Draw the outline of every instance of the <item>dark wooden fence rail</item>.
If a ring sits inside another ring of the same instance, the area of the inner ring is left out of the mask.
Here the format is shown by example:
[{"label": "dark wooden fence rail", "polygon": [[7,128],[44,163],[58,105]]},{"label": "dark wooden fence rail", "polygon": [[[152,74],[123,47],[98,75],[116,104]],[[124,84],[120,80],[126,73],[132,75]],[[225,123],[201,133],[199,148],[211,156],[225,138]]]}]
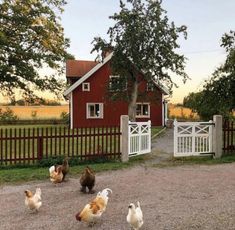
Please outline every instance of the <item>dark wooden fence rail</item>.
[{"label": "dark wooden fence rail", "polygon": [[235,153],[235,126],[233,121],[225,120],[223,124],[223,150],[225,154]]},{"label": "dark wooden fence rail", "polygon": [[30,128],[16,129],[0,129],[0,164],[17,164],[21,163],[26,164],[32,164],[43,158],[55,157],[62,155],[70,157],[77,157],[83,160],[91,160],[95,158],[101,158],[115,159],[120,158],[120,127],[100,127],[98,128],[94,127],[74,129],[69,129],[65,127],[52,127],[48,128]]}]

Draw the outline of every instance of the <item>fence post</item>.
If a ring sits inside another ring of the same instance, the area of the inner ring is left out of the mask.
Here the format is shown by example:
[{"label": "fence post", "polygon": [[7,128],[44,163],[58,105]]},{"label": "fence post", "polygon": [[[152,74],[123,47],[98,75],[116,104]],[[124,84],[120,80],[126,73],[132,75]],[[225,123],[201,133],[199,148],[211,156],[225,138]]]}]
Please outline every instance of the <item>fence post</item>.
[{"label": "fence post", "polygon": [[221,158],[222,154],[222,116],[220,115],[214,115],[213,117],[213,121],[215,124],[214,128],[213,129],[213,142],[212,147],[214,154],[215,152],[214,158]]},{"label": "fence post", "polygon": [[42,154],[43,150],[43,139],[41,136],[37,138],[37,148],[38,152],[37,150],[37,156],[38,160],[41,160],[42,158],[43,152]]},{"label": "fence post", "polygon": [[120,122],[121,128],[120,126],[121,132],[121,161],[123,162],[127,162],[129,161],[129,157],[128,153],[129,149],[128,150],[129,134],[129,116],[127,115],[121,115]]}]

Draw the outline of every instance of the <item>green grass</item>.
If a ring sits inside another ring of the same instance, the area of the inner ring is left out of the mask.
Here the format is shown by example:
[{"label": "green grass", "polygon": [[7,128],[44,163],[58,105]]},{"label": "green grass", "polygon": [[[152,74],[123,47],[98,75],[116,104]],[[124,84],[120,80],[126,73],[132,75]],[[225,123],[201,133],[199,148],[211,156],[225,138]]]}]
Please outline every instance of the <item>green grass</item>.
[{"label": "green grass", "polygon": [[156,135],[164,129],[164,127],[151,127],[151,137],[152,137]]},{"label": "green grass", "polygon": [[[48,167],[42,167],[30,166],[32,167],[20,168],[6,168],[0,169],[0,185],[5,184],[11,184],[29,182],[29,181],[48,180],[49,182],[49,176]],[[84,169],[86,165],[91,166],[96,172],[100,172],[104,171],[125,169],[126,168],[145,163],[147,159],[147,161],[151,161],[152,156],[149,154],[143,155],[130,158],[129,162],[124,163],[120,162],[97,163],[89,164],[82,164],[75,166],[70,167],[70,171],[69,176],[72,177],[79,177],[81,173]],[[231,163],[235,162],[235,153],[232,155],[223,156],[221,159],[214,159],[211,157],[196,157],[174,158],[161,162],[157,164],[147,164],[151,167],[156,167],[160,168],[165,167],[173,167],[187,165],[211,165],[227,163]]]},{"label": "green grass", "polygon": [[[0,169],[0,185],[8,183],[19,183],[31,181],[44,180],[49,180],[49,174],[48,167],[42,167],[30,166],[32,167],[20,168],[12,168]],[[89,164],[94,170],[96,172],[106,171],[111,170],[115,170],[122,169],[136,165],[140,163],[144,162],[144,160],[145,156],[141,155],[143,156],[132,157],[129,161],[129,162],[124,163],[120,162],[113,162],[103,163]],[[70,172],[68,176],[77,177],[79,177],[82,171],[83,171],[87,164],[83,164],[76,166],[70,167]]]},{"label": "green grass", "polygon": [[152,165],[155,167],[170,167],[174,166],[191,165],[198,165],[196,164],[205,165],[211,165],[227,163],[231,163],[235,162],[235,153],[234,153],[230,155],[225,155],[220,158],[216,159],[215,159],[211,156],[192,157],[187,157],[173,158],[173,157],[167,160],[157,164]]}]

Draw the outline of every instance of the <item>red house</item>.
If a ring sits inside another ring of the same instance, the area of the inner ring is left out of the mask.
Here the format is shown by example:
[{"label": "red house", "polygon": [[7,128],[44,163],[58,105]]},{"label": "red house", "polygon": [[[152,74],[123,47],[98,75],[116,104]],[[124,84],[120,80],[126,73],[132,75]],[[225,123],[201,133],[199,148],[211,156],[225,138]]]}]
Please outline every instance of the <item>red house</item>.
[{"label": "red house", "polygon": [[[112,101],[107,96],[107,87],[119,77],[112,75],[110,64],[110,61],[112,57],[112,53],[107,55],[105,59],[101,63],[90,61],[68,60],[66,64],[66,77],[71,86],[63,93],[65,97],[69,98],[70,104],[70,124],[71,128],[103,126],[118,126],[120,123],[120,115],[128,115],[128,103],[125,101]],[[139,86],[139,90],[143,95],[147,95],[147,97],[142,97],[137,99],[136,120],[139,121],[146,121],[151,120],[152,126],[164,126],[167,118],[167,104],[164,98],[169,92],[162,86],[156,84],[153,91],[152,85],[148,85],[144,80]],[[158,96],[153,98],[153,93]],[[158,98],[156,100],[152,100],[154,98]],[[152,98],[151,100],[146,98]]]}]

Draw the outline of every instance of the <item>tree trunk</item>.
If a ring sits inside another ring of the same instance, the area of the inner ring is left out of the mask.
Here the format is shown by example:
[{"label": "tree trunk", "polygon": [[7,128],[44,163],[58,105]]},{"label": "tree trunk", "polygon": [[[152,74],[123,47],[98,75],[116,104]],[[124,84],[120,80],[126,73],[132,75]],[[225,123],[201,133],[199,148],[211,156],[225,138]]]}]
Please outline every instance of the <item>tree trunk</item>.
[{"label": "tree trunk", "polygon": [[129,102],[128,109],[128,113],[130,121],[135,121],[136,119],[136,105],[138,93],[138,83],[136,79],[133,83],[133,86],[131,96],[131,101]]}]

